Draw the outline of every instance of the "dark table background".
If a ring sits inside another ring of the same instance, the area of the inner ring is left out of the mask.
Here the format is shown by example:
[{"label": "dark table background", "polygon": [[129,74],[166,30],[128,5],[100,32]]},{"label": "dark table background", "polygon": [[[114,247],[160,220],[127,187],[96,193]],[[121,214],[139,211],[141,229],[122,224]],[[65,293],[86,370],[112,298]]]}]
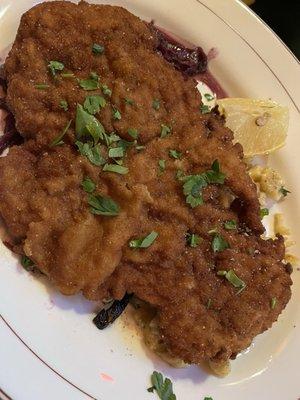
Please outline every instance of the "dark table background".
[{"label": "dark table background", "polygon": [[278,35],[300,60],[300,0],[256,0],[254,4],[251,7]]}]

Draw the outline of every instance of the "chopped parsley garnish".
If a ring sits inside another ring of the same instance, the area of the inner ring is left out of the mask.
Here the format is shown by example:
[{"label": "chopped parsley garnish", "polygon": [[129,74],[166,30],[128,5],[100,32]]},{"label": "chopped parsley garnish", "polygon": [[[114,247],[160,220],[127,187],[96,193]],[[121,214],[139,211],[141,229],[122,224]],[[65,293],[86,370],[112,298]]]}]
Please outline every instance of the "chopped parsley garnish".
[{"label": "chopped parsley garnish", "polygon": [[158,162],[159,170],[160,173],[163,173],[165,171],[166,165],[166,161],[164,159],[160,159]]},{"label": "chopped parsley garnish", "polygon": [[182,170],[177,170],[175,176],[177,180],[182,180],[180,179],[184,178],[184,171]]},{"label": "chopped parsley garnish", "polygon": [[134,105],[134,101],[132,99],[126,98],[124,100],[126,104],[130,105]]},{"label": "chopped parsley garnish", "polygon": [[66,79],[74,78],[75,78],[75,77],[74,73],[62,73],[60,76],[63,78],[68,78]]},{"label": "chopped parsley garnish", "polygon": [[204,97],[205,97],[207,101],[211,101],[214,100],[214,96],[210,95],[212,94],[206,93],[205,92]]},{"label": "chopped parsley garnish", "polygon": [[49,88],[50,86],[47,84],[35,84],[35,88],[39,90],[45,90]]},{"label": "chopped parsley garnish", "polygon": [[103,94],[108,96],[110,97],[112,93],[112,90],[107,87],[109,86],[105,85],[102,85],[101,87]]},{"label": "chopped parsley garnish", "polygon": [[195,248],[196,247],[201,243],[202,239],[199,235],[192,233],[188,233],[186,236],[186,240],[188,245],[191,247]]},{"label": "chopped parsley garnish", "polygon": [[267,208],[264,208],[260,209],[260,217],[262,220],[265,216],[269,215],[269,210]]},{"label": "chopped parsley garnish", "polygon": [[224,228],[227,230],[235,230],[237,228],[237,224],[235,220],[228,220],[224,222]]},{"label": "chopped parsley garnish", "polygon": [[68,111],[68,104],[66,100],[61,100],[59,105],[61,109],[62,108],[64,111]]},{"label": "chopped parsley garnish", "polygon": [[160,137],[163,138],[167,137],[171,132],[171,127],[170,127],[166,125],[162,124],[161,127],[161,132]]},{"label": "chopped parsley garnish", "polygon": [[99,195],[95,195],[89,194],[88,199],[88,204],[90,205],[90,209],[91,213],[98,215],[109,216],[115,216],[119,214],[120,209],[118,205],[115,201],[108,197],[106,197]]},{"label": "chopped parsley garnish", "polygon": [[271,300],[270,304],[272,311],[276,306],[277,301],[276,297],[273,297]]},{"label": "chopped parsley garnish", "polygon": [[123,165],[123,158],[113,158],[113,160],[116,164],[121,165]]},{"label": "chopped parsley garnish", "polygon": [[200,175],[196,175],[188,176],[183,186],[183,192],[186,197],[186,203],[190,205],[193,208],[203,204],[203,200],[201,192],[203,188],[207,187],[207,182],[204,175],[202,174]]},{"label": "chopped parsley garnish", "polygon": [[223,184],[225,179],[225,175],[220,170],[220,166],[218,160],[215,160],[212,165],[210,170],[198,175],[193,175],[187,176],[182,178],[184,182],[183,188],[183,192],[186,197],[186,202],[193,208],[203,204],[202,191],[208,184]]},{"label": "chopped parsley garnish", "polygon": [[113,119],[116,120],[121,120],[122,116],[121,118],[121,114],[120,112],[117,108],[113,108]]},{"label": "chopped parsley garnish", "polygon": [[238,294],[243,290],[244,290],[246,286],[245,282],[238,277],[233,270],[226,271],[224,270],[219,270],[217,273],[217,275],[222,276],[224,276],[234,287],[239,289],[240,290],[236,293]]},{"label": "chopped parsley garnish", "polygon": [[136,141],[127,141],[123,139],[122,139],[118,141],[118,146],[123,148],[125,152],[128,148],[129,148],[133,147],[136,143]]},{"label": "chopped parsley garnish", "polygon": [[84,110],[82,106],[79,103],[77,106],[76,118],[76,122],[75,127],[76,135],[78,139],[84,136],[91,136],[96,144],[100,140],[98,139],[103,139],[105,131],[103,126],[95,117]]},{"label": "chopped parsley garnish", "polygon": [[105,164],[103,168],[103,171],[118,173],[119,174],[124,175],[128,173],[128,168],[117,164]]},{"label": "chopped parsley garnish", "polygon": [[210,112],[210,110],[209,106],[201,104],[203,105],[200,106],[200,110],[202,114],[206,114]]},{"label": "chopped parsley garnish", "polygon": [[104,97],[97,95],[92,95],[87,97],[86,96],[83,107],[89,114],[94,115],[100,111],[100,108],[104,108],[106,105],[106,101],[104,98]]},{"label": "chopped parsley garnish", "polygon": [[154,231],[153,231],[150,233],[145,237],[136,239],[132,239],[129,243],[129,247],[132,248],[147,248],[151,245],[152,245],[158,236],[158,233]]},{"label": "chopped parsley garnish", "polygon": [[211,245],[213,251],[215,252],[219,252],[224,250],[230,247],[228,242],[218,233],[214,233],[213,239]]},{"label": "chopped parsley garnish", "polygon": [[169,156],[175,159],[181,159],[182,155],[182,153],[176,150],[172,149],[170,149],[169,152]]},{"label": "chopped parsley garnish", "polygon": [[141,151],[141,150],[145,149],[145,146],[143,145],[138,145],[135,147],[137,151]]},{"label": "chopped parsley garnish", "polygon": [[96,81],[99,81],[99,75],[95,72],[91,72],[90,74],[90,78]]},{"label": "chopped parsley garnish", "polygon": [[104,46],[96,43],[95,42],[92,46],[92,51],[95,55],[99,55],[103,54],[105,49]]},{"label": "chopped parsley garnish", "polygon": [[214,161],[212,164],[211,169],[205,172],[207,182],[211,184],[224,184],[225,177],[226,177],[224,173],[222,173],[220,169],[220,165],[218,160],[214,160]]},{"label": "chopped parsley garnish", "polygon": [[286,197],[288,193],[292,193],[291,192],[282,186],[281,187],[279,190],[280,193],[285,197]]},{"label": "chopped parsley garnish", "polygon": [[115,148],[110,148],[108,154],[110,158],[122,158],[124,155],[124,148],[122,147],[113,147]]},{"label": "chopped parsley garnish", "polygon": [[76,141],[75,144],[78,148],[80,153],[84,156],[93,164],[97,166],[100,166],[105,164],[106,162],[105,158],[101,155],[99,145],[95,145],[95,146],[91,143],[83,143],[79,141]]},{"label": "chopped parsley garnish", "polygon": [[158,99],[154,99],[152,103],[152,105],[153,109],[158,110],[159,110],[160,106],[160,101]]},{"label": "chopped parsley garnish", "polygon": [[137,129],[129,128],[127,132],[128,132],[128,133],[133,139],[137,139],[139,134],[138,133]]},{"label": "chopped parsley garnish", "polygon": [[55,76],[57,71],[62,71],[64,68],[64,64],[58,61],[50,61],[48,65],[48,67],[51,72],[53,76]]},{"label": "chopped parsley garnish", "polygon": [[26,255],[22,255],[21,260],[21,264],[25,270],[30,271],[32,271],[32,267],[34,266],[34,262],[28,257]]},{"label": "chopped parsley garnish", "polygon": [[212,303],[212,299],[210,297],[207,302],[206,307],[208,309],[210,309]]},{"label": "chopped parsley garnish", "polygon": [[57,145],[62,145],[64,143],[63,140],[64,135],[65,135],[70,127],[72,120],[70,120],[65,127],[60,135],[59,135],[51,142],[50,147],[59,146]]},{"label": "chopped parsley garnish", "polygon": [[90,91],[95,90],[100,88],[99,80],[99,76],[96,73],[92,72],[91,71],[90,76],[88,79],[85,79],[79,80],[79,83],[80,87],[87,91]]},{"label": "chopped parsley garnish", "polygon": [[[104,141],[106,145],[108,147],[114,143],[121,141],[121,139],[118,135],[113,132],[110,135],[104,134]],[[123,147],[119,142],[119,147]]]},{"label": "chopped parsley garnish", "polygon": [[213,398],[211,397],[205,397],[204,400],[213,400]]},{"label": "chopped parsley garnish", "polygon": [[96,186],[96,184],[88,177],[84,179],[81,184],[85,192],[90,193],[91,193],[95,190]]},{"label": "chopped parsley garnish", "polygon": [[176,400],[176,396],[173,392],[172,381],[168,378],[164,378],[162,374],[156,371],[154,371],[151,376],[151,381],[152,387],[148,388],[147,390],[148,392],[152,392],[155,390],[158,396],[161,400]]}]

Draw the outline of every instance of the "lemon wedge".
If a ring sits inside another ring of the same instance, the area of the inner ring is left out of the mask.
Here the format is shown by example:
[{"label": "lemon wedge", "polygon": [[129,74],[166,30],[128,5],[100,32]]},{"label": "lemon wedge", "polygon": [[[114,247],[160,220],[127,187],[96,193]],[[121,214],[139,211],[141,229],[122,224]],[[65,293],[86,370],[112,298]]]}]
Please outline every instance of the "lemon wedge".
[{"label": "lemon wedge", "polygon": [[243,147],[245,157],[268,154],[282,147],[285,143],[289,122],[289,112],[287,107],[284,107],[270,100],[264,100],[241,98],[224,98],[217,101],[220,113],[226,117],[226,126],[232,130],[234,134],[234,143],[239,142]]}]

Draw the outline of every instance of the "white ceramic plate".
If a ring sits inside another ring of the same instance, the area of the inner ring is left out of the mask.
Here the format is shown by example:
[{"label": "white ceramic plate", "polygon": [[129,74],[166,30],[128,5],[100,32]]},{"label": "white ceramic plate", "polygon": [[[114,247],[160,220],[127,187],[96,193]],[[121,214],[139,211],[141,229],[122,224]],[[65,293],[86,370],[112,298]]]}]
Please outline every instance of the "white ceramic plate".
[{"label": "white ceramic plate", "polygon": [[[123,318],[103,332],[98,331],[91,322],[93,312],[97,307],[80,296],[67,298],[55,292],[45,281],[36,279],[21,268],[16,258],[1,243],[0,250],[0,381],[0,386],[9,398],[16,400],[81,400],[85,399],[118,400],[137,400],[156,399],[155,395],[147,392],[149,377],[154,369],[161,371],[172,378],[178,400],[201,400],[206,396],[211,396],[215,400],[251,400],[255,399],[278,400],[297,400],[300,396],[299,368],[300,348],[300,314],[299,310],[300,272],[294,271],[293,298],[273,329],[258,337],[251,349],[232,363],[232,372],[225,380],[208,375],[196,367],[179,370],[172,369],[146,350],[134,329],[123,325],[131,325]],[[147,20],[154,19],[159,25],[208,50],[212,47],[219,48],[219,56],[211,62],[211,69],[231,96],[271,98],[289,107],[291,119],[287,146],[272,156],[270,161],[284,176],[288,187],[293,192],[280,208],[284,213],[287,224],[292,230],[294,237],[300,237],[299,214],[300,185],[299,180],[300,162],[298,154],[300,143],[299,127],[300,89],[299,83],[300,71],[298,62],[273,33],[243,5],[237,1],[219,0],[108,0],[102,2],[121,5]],[[0,52],[13,41],[21,14],[37,2],[32,0],[0,0]]]}]

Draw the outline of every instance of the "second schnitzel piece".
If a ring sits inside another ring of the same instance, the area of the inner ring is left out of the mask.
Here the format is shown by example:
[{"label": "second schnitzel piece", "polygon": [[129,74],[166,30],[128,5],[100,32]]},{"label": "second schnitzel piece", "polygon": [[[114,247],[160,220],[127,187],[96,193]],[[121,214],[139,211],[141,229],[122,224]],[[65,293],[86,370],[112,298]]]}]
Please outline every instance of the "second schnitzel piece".
[{"label": "second schnitzel piece", "polygon": [[6,101],[14,115],[18,129],[26,141],[23,145],[12,147],[8,155],[0,159],[0,208],[15,250],[29,257],[63,294],[73,294],[81,291],[90,300],[101,300],[111,296],[118,299],[131,292],[157,309],[155,321],[160,339],[171,355],[190,363],[199,363],[203,360],[226,361],[248,346],[256,335],[269,328],[278,317],[290,298],[290,271],[284,260],[283,238],[264,240],[259,236],[264,232],[260,217],[260,209],[255,186],[246,172],[241,145],[232,144],[232,135],[217,112],[201,114],[201,98],[192,79],[183,76],[156,52],[157,37],[149,25],[122,8],[84,3],[51,2],[38,5],[23,16],[16,40],[5,64],[5,73],[8,85]]}]

